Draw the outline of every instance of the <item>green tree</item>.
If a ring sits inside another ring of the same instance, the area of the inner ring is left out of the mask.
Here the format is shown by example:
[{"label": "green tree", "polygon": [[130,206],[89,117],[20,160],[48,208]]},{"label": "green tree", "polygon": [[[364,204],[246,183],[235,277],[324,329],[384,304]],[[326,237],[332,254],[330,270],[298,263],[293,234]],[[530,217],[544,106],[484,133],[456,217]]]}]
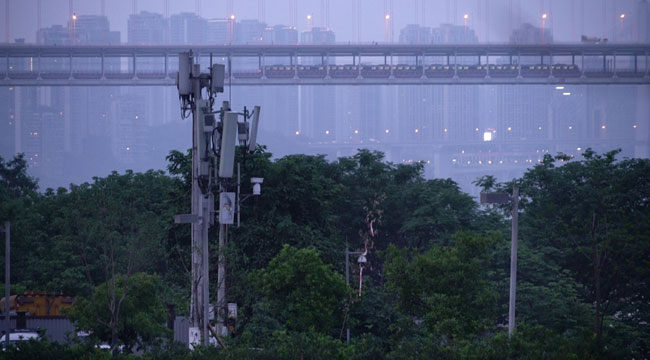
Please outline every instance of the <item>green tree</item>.
[{"label": "green tree", "polygon": [[[102,341],[111,343],[113,349],[120,345],[124,345],[125,352],[129,353],[136,349],[143,349],[156,344],[167,334],[166,323],[166,309],[163,301],[164,290],[158,276],[140,273],[129,276],[118,275],[113,279],[96,287],[92,299],[84,298],[78,298],[73,308],[69,313],[69,317],[75,322],[78,329],[91,332],[93,336]],[[119,317],[115,318],[115,312],[113,308],[114,297],[123,299],[120,308]]]},{"label": "green tree", "polygon": [[490,249],[500,240],[496,235],[482,236],[470,233],[458,233],[452,237],[453,245],[447,246],[434,246],[425,253],[419,254],[413,251],[399,250],[393,246],[389,247],[386,257],[387,288],[397,296],[397,308],[400,313],[408,317],[413,324],[423,323],[427,335],[432,337],[431,342],[444,344],[452,349],[466,341],[474,339],[485,331],[492,329],[495,325],[497,305],[497,297],[487,277],[487,266],[492,253]]},{"label": "green tree", "polygon": [[[620,329],[631,327],[643,331],[645,340],[650,338],[647,327],[642,325],[650,320],[647,302],[650,292],[647,280],[650,276],[650,172],[650,159],[626,159],[619,162],[616,158],[619,150],[600,155],[588,149],[580,161],[570,161],[568,156],[545,157],[543,162],[524,175],[520,182],[524,212],[521,221],[523,233],[532,248],[541,249],[545,248],[554,249],[546,259],[555,263],[563,270],[567,270],[583,289],[580,294],[584,301],[593,305],[593,316],[592,329],[598,348],[603,349],[602,339],[607,333],[614,334]],[[632,336],[626,346],[634,352],[645,353],[650,349],[648,342]]]},{"label": "green tree", "polygon": [[346,293],[346,287],[343,277],[332,269],[331,265],[323,263],[317,251],[313,249],[297,249],[286,244],[277,256],[269,263],[268,267],[255,273],[252,278],[262,296],[262,301],[268,304],[268,314],[285,325],[287,329],[293,331],[304,331],[315,330],[323,334],[330,334],[335,330],[340,330],[343,311],[343,303]]}]

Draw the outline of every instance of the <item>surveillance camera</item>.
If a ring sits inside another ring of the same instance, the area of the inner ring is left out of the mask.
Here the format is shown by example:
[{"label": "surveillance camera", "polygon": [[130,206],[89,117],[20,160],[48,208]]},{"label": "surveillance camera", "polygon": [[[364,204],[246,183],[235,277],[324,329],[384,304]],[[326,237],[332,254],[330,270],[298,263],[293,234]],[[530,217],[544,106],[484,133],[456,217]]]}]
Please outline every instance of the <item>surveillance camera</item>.
[{"label": "surveillance camera", "polygon": [[261,185],[263,182],[263,178],[260,178],[255,177],[251,178],[251,183],[254,184],[253,187],[253,195],[260,195],[261,193]]}]

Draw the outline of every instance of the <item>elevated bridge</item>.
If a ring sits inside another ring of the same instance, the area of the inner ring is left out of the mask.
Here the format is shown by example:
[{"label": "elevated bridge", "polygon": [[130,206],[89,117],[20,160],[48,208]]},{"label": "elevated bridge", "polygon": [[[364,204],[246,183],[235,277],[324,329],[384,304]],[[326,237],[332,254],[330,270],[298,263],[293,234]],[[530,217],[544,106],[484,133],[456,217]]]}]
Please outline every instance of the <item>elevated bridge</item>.
[{"label": "elevated bridge", "polygon": [[511,84],[650,84],[650,44],[555,44],[533,45],[489,44],[440,45],[436,44],[374,44],[290,45],[168,45],[164,46],[146,45],[67,46],[18,44],[0,46],[0,85],[11,86],[174,86],[179,53],[191,50],[204,68],[212,61],[226,64],[226,80],[229,85],[421,85],[444,84],[450,85]]}]

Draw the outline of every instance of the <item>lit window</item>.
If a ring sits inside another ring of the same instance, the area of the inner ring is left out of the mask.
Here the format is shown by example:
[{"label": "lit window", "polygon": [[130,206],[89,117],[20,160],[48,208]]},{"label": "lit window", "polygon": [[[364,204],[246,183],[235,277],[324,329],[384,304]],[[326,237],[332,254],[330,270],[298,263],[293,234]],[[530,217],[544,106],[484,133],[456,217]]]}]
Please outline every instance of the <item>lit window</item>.
[{"label": "lit window", "polygon": [[300,135],[300,131],[295,131],[295,135]]},{"label": "lit window", "polygon": [[483,135],[483,140],[486,142],[492,141],[492,132],[486,131]]}]

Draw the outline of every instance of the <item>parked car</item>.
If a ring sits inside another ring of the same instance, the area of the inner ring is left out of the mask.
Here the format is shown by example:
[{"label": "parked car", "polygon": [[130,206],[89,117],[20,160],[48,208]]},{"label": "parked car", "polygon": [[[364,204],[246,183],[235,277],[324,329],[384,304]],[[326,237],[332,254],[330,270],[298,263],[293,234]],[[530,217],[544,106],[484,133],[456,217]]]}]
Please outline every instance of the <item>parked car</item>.
[{"label": "parked car", "polygon": [[[38,330],[34,329],[13,329],[9,334],[9,345],[18,347],[21,342],[25,342],[31,339],[35,339],[37,340],[41,339],[42,335]],[[0,345],[4,350],[7,344],[6,339],[6,334],[3,334],[0,338]]]}]

